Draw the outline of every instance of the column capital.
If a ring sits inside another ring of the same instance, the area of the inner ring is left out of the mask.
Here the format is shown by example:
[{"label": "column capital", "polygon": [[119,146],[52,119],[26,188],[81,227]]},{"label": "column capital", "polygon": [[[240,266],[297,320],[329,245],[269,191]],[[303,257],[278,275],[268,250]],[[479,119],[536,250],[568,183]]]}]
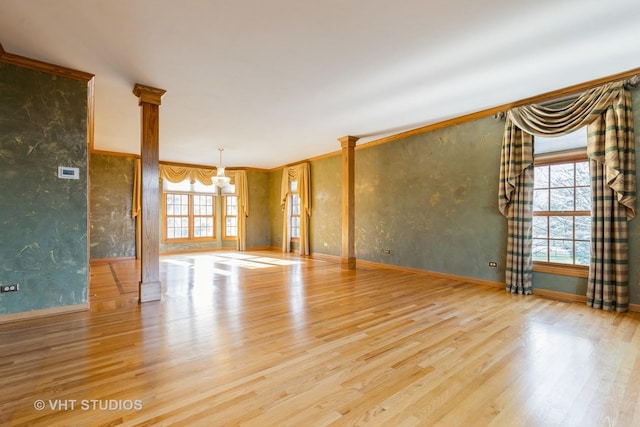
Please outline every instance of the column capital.
[{"label": "column capital", "polygon": [[166,90],[143,85],[136,83],[133,90],[133,94],[140,99],[139,104],[140,105],[143,103],[148,103],[157,105],[161,105],[161,98],[166,92]]},{"label": "column capital", "polygon": [[351,136],[345,136],[337,139],[340,141],[341,145],[342,148],[351,147],[355,147],[357,140],[359,140],[359,137]]}]

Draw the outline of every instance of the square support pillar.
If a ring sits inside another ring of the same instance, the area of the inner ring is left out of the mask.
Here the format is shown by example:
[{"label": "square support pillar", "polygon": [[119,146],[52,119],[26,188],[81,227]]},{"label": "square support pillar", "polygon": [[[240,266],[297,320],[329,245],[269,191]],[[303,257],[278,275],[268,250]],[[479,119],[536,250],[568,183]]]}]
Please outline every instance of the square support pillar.
[{"label": "square support pillar", "polygon": [[339,139],[342,150],[342,248],[341,265],[343,269],[352,270],[356,268],[355,247],[355,214],[354,205],[355,199],[354,195],[355,163],[354,159],[356,142],[359,138],[352,136],[346,136]]},{"label": "square support pillar", "polygon": [[159,270],[159,225],[160,210],[159,201],[159,108],[164,90],[136,84],[132,93],[138,97],[141,110],[141,219],[141,279],[139,285],[139,299],[140,303],[160,300],[162,296],[162,287]]}]

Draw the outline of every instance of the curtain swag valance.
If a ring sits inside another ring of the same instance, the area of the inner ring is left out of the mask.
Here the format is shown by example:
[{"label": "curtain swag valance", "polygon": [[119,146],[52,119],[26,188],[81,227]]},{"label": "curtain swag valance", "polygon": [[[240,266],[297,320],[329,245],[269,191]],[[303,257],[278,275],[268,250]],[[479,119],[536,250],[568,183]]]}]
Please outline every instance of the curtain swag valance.
[{"label": "curtain swag valance", "polygon": [[[533,139],[529,136],[561,136],[575,131],[583,126],[587,126],[588,136],[587,153],[589,158],[606,165],[607,183],[617,195],[618,202],[626,208],[628,220],[635,217],[636,190],[633,126],[631,110],[631,97],[623,82],[613,82],[589,90],[567,105],[556,107],[552,106],[534,105],[516,107],[508,111],[505,129],[503,153],[508,155],[509,160],[503,157],[500,191],[499,210],[505,217],[516,178],[522,174],[525,169],[533,164]],[[606,136],[604,130],[608,126],[615,126],[621,129],[632,130],[617,137]]]},{"label": "curtain swag valance", "polygon": [[[217,169],[210,169],[186,167],[160,164],[160,178],[176,183],[189,179],[191,183],[198,181],[205,185],[212,185],[212,178],[216,176]],[[231,178],[231,184],[235,184],[236,171],[231,171],[227,170],[225,174]]]}]

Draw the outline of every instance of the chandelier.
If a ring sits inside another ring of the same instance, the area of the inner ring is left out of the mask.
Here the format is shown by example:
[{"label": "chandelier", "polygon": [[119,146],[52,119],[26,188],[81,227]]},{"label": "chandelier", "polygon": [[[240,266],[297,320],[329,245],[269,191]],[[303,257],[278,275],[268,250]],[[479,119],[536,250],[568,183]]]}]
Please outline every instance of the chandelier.
[{"label": "chandelier", "polygon": [[212,177],[213,184],[220,188],[227,186],[230,182],[230,178],[225,175],[225,168],[222,164],[222,154],[224,150],[223,148],[219,148],[219,160],[220,162],[218,168],[217,166],[217,171],[216,176]]}]

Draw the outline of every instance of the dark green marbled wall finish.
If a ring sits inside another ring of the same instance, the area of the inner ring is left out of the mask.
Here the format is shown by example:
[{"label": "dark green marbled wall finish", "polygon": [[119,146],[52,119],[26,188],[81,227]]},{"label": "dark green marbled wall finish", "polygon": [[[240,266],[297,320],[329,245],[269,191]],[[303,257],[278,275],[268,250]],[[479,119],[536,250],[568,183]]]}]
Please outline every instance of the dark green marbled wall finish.
[{"label": "dark green marbled wall finish", "polygon": [[90,255],[91,259],[126,257],[132,257],[136,256],[135,245],[135,221],[131,217],[132,196],[135,161],[133,157],[98,154],[90,154]]},{"label": "dark green marbled wall finish", "polygon": [[[356,151],[355,169],[356,257],[360,259],[494,281],[502,281],[503,269],[488,268],[488,261],[497,261],[501,267],[504,262],[506,223],[497,209],[498,178],[502,133],[505,122],[492,118],[485,118]],[[391,254],[384,254],[385,249],[391,250]]]},{"label": "dark green marbled wall finish", "polygon": [[[83,82],[31,70],[0,62],[0,178],[3,182],[0,191],[0,283],[19,283],[20,292],[0,294],[0,315],[78,304],[87,303],[88,268],[87,212],[88,208],[87,158],[87,84]],[[80,180],[57,179],[57,166],[78,167],[80,171]]]},{"label": "dark green marbled wall finish", "polygon": [[249,190],[249,215],[247,219],[247,248],[261,248],[270,246],[270,221],[269,217],[270,201],[270,181],[269,172],[247,170],[247,179]]}]

